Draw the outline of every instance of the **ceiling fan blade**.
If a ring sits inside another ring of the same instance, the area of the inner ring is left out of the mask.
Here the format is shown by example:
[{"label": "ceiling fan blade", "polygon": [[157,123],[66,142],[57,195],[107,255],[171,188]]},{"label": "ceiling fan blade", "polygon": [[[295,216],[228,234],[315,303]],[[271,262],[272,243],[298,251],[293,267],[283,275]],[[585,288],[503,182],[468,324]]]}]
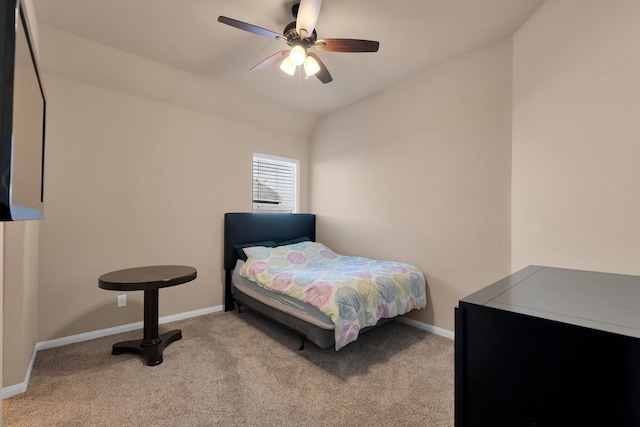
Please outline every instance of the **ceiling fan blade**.
[{"label": "ceiling fan blade", "polygon": [[267,58],[250,69],[250,71],[254,72],[258,72],[278,63],[285,59],[289,54],[290,50],[282,50]]},{"label": "ceiling fan blade", "polygon": [[[298,11],[296,21],[296,31],[303,39],[312,34],[318,19],[322,2],[322,0],[301,0]],[[305,30],[306,34],[301,33]]]},{"label": "ceiling fan blade", "polygon": [[330,38],[328,39],[322,39],[317,41],[314,45],[314,47],[322,51],[341,52],[351,52],[355,53],[360,52],[377,52],[379,48],[379,41],[376,41],[352,39]]},{"label": "ceiling fan blade", "polygon": [[333,79],[331,75],[326,67],[315,53],[309,51],[308,55],[315,59],[318,64],[320,68],[320,72],[319,70],[315,75],[321,82],[325,84],[330,83]]},{"label": "ceiling fan blade", "polygon": [[286,38],[280,34],[274,32],[260,27],[237,20],[223,16],[219,16],[217,21],[231,26],[254,34],[265,37],[278,40],[282,40],[286,41]]}]

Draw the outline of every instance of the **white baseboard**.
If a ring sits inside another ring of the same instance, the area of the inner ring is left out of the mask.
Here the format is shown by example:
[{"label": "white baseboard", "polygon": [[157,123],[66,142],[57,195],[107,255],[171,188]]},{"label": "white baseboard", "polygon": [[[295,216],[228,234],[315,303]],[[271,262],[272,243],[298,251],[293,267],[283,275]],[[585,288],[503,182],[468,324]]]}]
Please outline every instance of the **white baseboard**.
[{"label": "white baseboard", "polygon": [[[2,388],[2,399],[9,398],[26,391],[36,356],[38,351],[90,340],[143,328],[143,321],[133,323],[70,336],[36,343],[24,381],[24,382]],[[224,306],[222,305],[161,317],[159,319],[159,324],[168,323],[217,312],[223,311]]]},{"label": "white baseboard", "polygon": [[451,331],[437,327],[418,321],[405,317],[401,316],[400,315],[399,320],[401,322],[415,327],[450,339],[455,339],[455,333]]},{"label": "white baseboard", "polygon": [[27,390],[28,382],[30,377],[37,353],[37,349],[34,349],[25,377],[25,381],[21,383],[5,387],[2,388],[2,397],[3,399],[11,397],[23,393]]},{"label": "white baseboard", "polygon": [[[37,351],[90,340],[133,330],[142,329],[143,325],[143,321],[133,323],[119,326],[70,336],[37,343],[35,350]],[[224,306],[218,306],[172,315],[159,317],[159,324],[167,323],[216,312],[223,311]]]}]

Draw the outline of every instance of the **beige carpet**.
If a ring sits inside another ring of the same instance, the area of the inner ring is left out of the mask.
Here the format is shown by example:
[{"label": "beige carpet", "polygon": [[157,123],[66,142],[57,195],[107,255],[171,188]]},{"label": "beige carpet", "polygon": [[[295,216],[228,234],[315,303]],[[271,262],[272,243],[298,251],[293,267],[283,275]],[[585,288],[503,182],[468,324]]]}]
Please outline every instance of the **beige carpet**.
[{"label": "beige carpet", "polygon": [[160,326],[160,333],[177,328],[182,329],[184,338],[165,348],[163,365],[148,368],[137,355],[110,355],[111,345],[117,341],[141,338],[140,330],[38,352],[27,392],[14,397],[4,420],[4,427],[25,426],[355,426],[453,426],[454,355],[453,341],[395,321],[362,335],[358,340],[337,352],[332,348],[323,350],[308,342],[304,351],[298,351],[299,339],[290,332],[251,312],[231,313],[211,314]]}]

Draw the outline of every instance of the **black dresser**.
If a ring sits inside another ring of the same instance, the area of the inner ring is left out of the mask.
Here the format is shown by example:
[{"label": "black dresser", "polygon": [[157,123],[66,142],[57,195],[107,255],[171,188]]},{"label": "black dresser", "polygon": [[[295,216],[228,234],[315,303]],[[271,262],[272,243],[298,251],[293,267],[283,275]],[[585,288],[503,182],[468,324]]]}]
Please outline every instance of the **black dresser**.
[{"label": "black dresser", "polygon": [[537,266],[529,266],[461,300],[455,311],[455,421],[457,427],[476,426],[607,426],[640,426],[640,276],[633,276]]}]

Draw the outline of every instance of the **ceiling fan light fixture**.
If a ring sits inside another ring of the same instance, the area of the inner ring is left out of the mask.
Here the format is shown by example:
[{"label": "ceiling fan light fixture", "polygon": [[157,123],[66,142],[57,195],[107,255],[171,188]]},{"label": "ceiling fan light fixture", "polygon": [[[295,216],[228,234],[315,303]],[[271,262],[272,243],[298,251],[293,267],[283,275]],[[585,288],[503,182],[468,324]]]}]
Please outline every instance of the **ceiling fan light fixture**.
[{"label": "ceiling fan light fixture", "polygon": [[292,48],[290,52],[289,58],[296,66],[303,65],[307,56],[306,48],[301,44],[295,44]]},{"label": "ceiling fan light fixture", "polygon": [[306,76],[309,77],[314,75],[320,71],[320,67],[317,61],[311,56],[307,56],[307,57],[304,62],[304,68]]},{"label": "ceiling fan light fixture", "polygon": [[280,69],[289,75],[292,76],[294,75],[297,68],[296,64],[294,64],[290,57],[286,57],[282,62],[280,66]]},{"label": "ceiling fan light fixture", "polygon": [[265,29],[248,23],[224,16],[217,17],[219,22],[249,33],[286,43],[288,47],[277,52],[250,69],[253,72],[260,71],[279,63],[282,70],[291,76],[295,75],[297,70],[301,76],[301,68],[304,67],[306,76],[309,77],[315,75],[324,85],[334,80],[326,67],[318,56],[313,52],[307,52],[310,47],[329,52],[378,52],[380,42],[376,41],[345,38],[337,38],[319,39],[315,27],[323,0],[296,0],[291,8],[294,20],[285,26],[282,34]]}]

